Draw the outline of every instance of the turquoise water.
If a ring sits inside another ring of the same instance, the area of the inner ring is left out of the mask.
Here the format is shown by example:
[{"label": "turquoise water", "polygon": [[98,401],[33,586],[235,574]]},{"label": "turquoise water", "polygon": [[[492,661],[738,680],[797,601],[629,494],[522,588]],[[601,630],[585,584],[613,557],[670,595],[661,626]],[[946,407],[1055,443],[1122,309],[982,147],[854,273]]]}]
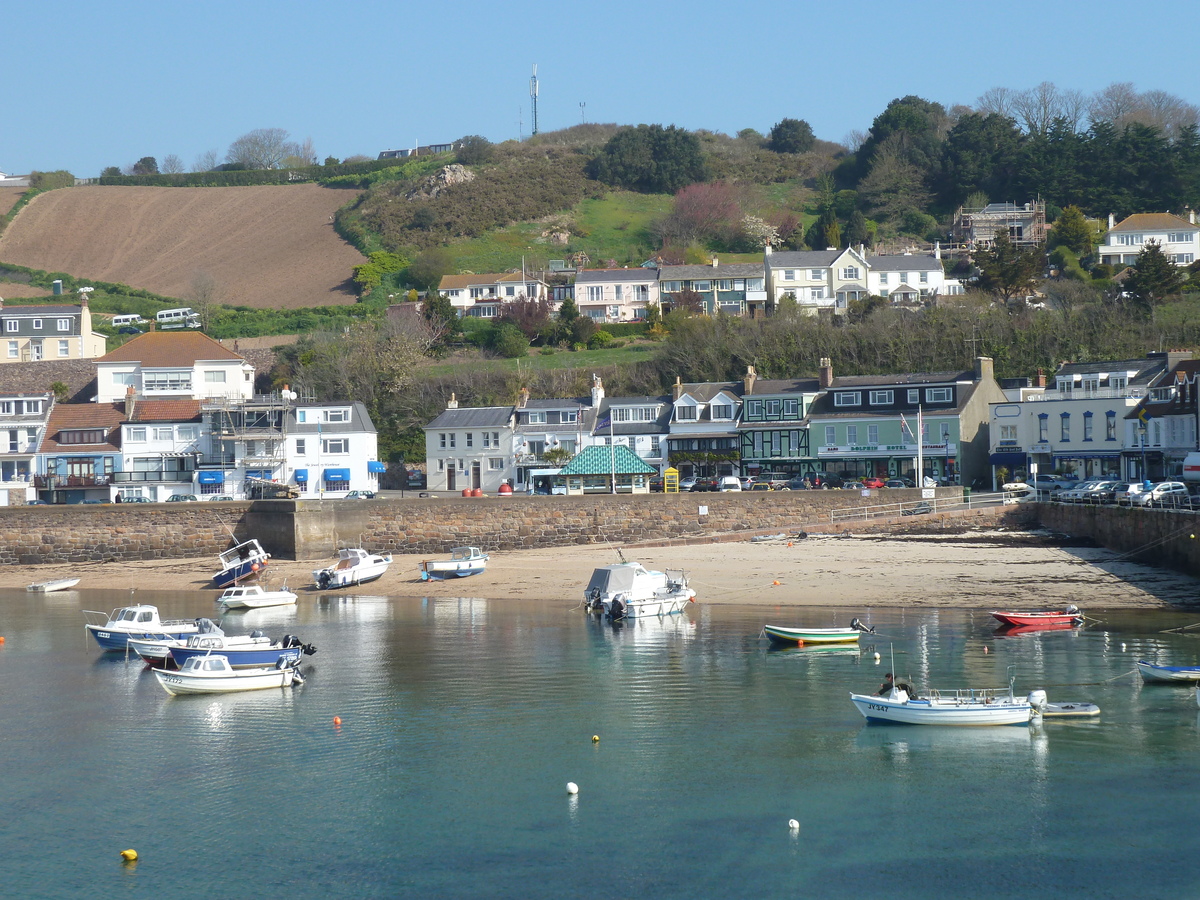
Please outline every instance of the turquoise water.
[{"label": "turquoise water", "polygon": [[[685,616],[613,627],[560,603],[302,595],[298,609],[250,611],[235,621],[275,635],[290,631],[319,646],[302,688],[219,698],[169,698],[141,666],[86,644],[80,610],[119,606],[123,596],[98,592],[38,596],[0,593],[1,788],[8,826],[0,831],[5,897],[164,898],[276,896],[285,890],[322,898],[395,897],[1024,897],[1059,896],[1173,898],[1200,894],[1194,858],[1200,838],[1189,822],[1200,779],[1200,712],[1189,689],[1143,685],[1131,672],[1138,657],[1179,664],[1200,663],[1200,640],[1159,631],[1200,620],[1200,614],[1088,610],[1105,621],[1082,631],[999,637],[986,613],[962,611],[804,610],[698,605]],[[997,686],[1016,664],[1019,690],[1045,686],[1052,700],[1089,700],[1103,707],[1101,720],[968,730],[865,726],[847,693],[875,690],[894,657],[894,671],[930,687]],[[774,651],[757,635],[762,624],[844,625],[854,615],[874,622],[881,635],[859,652]],[[167,615],[203,615],[203,603],[165,595],[149,598]],[[120,863],[125,848],[140,852],[136,866]]]}]

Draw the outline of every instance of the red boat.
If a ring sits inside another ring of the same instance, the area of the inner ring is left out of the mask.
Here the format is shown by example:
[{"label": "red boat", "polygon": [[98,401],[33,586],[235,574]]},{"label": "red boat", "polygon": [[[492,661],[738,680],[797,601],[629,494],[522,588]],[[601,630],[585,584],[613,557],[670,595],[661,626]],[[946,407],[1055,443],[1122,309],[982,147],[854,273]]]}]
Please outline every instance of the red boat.
[{"label": "red boat", "polygon": [[995,637],[1009,637],[1060,630],[1071,630],[1078,626],[1076,622],[1070,621],[1048,624],[1022,625],[1000,625],[994,632]]},{"label": "red boat", "polygon": [[1022,612],[1006,611],[994,611],[990,614],[1004,625],[1019,626],[1072,626],[1082,624],[1084,617],[1080,610],[1072,604],[1061,610],[1043,610]]}]

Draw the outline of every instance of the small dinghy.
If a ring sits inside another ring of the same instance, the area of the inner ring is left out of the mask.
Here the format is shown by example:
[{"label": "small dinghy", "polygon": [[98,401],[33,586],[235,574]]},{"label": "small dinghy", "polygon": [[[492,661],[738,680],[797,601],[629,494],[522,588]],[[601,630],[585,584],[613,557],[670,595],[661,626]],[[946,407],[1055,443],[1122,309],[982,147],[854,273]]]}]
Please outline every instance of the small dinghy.
[{"label": "small dinghy", "polygon": [[1144,681],[1148,683],[1193,683],[1200,682],[1200,666],[1174,666],[1156,665],[1144,660],[1140,660],[1135,664]]},{"label": "small dinghy", "polygon": [[1043,712],[1044,717],[1073,718],[1071,717],[1092,717],[1100,715],[1100,709],[1096,704],[1084,702],[1070,702],[1068,703],[1047,703]]},{"label": "small dinghy", "polygon": [[798,645],[820,644],[829,644],[857,642],[862,633],[874,634],[874,628],[865,625],[855,618],[849,627],[813,628],[764,625],[762,630],[773,643]]},{"label": "small dinghy", "polygon": [[41,593],[46,593],[67,590],[76,586],[79,582],[81,578],[75,577],[73,578],[62,578],[39,583],[33,583],[28,585],[26,589],[28,592]]}]

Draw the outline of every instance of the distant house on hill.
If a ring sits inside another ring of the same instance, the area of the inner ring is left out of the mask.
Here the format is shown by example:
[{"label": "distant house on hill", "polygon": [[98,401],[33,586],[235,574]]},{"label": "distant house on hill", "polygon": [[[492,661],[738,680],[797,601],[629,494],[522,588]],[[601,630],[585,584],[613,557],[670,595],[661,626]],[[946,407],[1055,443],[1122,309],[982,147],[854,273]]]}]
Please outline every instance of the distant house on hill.
[{"label": "distant house on hill", "polygon": [[131,386],[138,395],[158,399],[191,399],[204,400],[218,398],[250,399],[254,392],[254,367],[244,358],[201,332],[149,332],[135,338],[96,361],[97,379],[97,403],[107,403],[123,400]]},{"label": "distant house on hill", "polygon": [[448,298],[461,317],[495,318],[502,303],[515,301],[521,297],[532,300],[541,300],[547,297],[548,287],[544,280],[527,273],[514,272],[499,274],[446,275],[442,278],[437,291]]},{"label": "distant house on hill", "polygon": [[446,152],[451,152],[461,146],[461,142],[451,142],[420,146],[415,146],[409,149],[387,150],[380,152],[377,158],[381,160],[389,159],[406,158],[429,155]]},{"label": "distant house on hill", "polygon": [[1187,219],[1168,213],[1132,214],[1116,225],[1111,214],[1108,220],[1108,229],[1097,250],[1101,262],[1118,267],[1136,263],[1139,253],[1153,240],[1176,266],[1188,266],[1200,258],[1200,229],[1195,220],[1195,212],[1189,211]]},{"label": "distant house on hill", "polygon": [[92,330],[92,318],[86,297],[82,294],[80,304],[50,304],[23,306],[6,306],[0,297],[0,325],[5,343],[0,362],[10,363],[35,361],[45,359],[62,360],[95,358],[104,355],[106,348],[106,337]]}]

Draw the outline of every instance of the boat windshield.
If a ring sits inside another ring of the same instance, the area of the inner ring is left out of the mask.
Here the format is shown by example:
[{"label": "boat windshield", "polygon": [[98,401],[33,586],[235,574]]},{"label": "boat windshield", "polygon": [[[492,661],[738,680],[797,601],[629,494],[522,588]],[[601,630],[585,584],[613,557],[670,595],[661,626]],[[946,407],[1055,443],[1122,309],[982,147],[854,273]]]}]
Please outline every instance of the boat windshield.
[{"label": "boat windshield", "polygon": [[602,594],[606,594],[630,591],[633,587],[637,573],[637,567],[625,565],[614,565],[595,568],[586,590],[589,594],[597,590]]}]

